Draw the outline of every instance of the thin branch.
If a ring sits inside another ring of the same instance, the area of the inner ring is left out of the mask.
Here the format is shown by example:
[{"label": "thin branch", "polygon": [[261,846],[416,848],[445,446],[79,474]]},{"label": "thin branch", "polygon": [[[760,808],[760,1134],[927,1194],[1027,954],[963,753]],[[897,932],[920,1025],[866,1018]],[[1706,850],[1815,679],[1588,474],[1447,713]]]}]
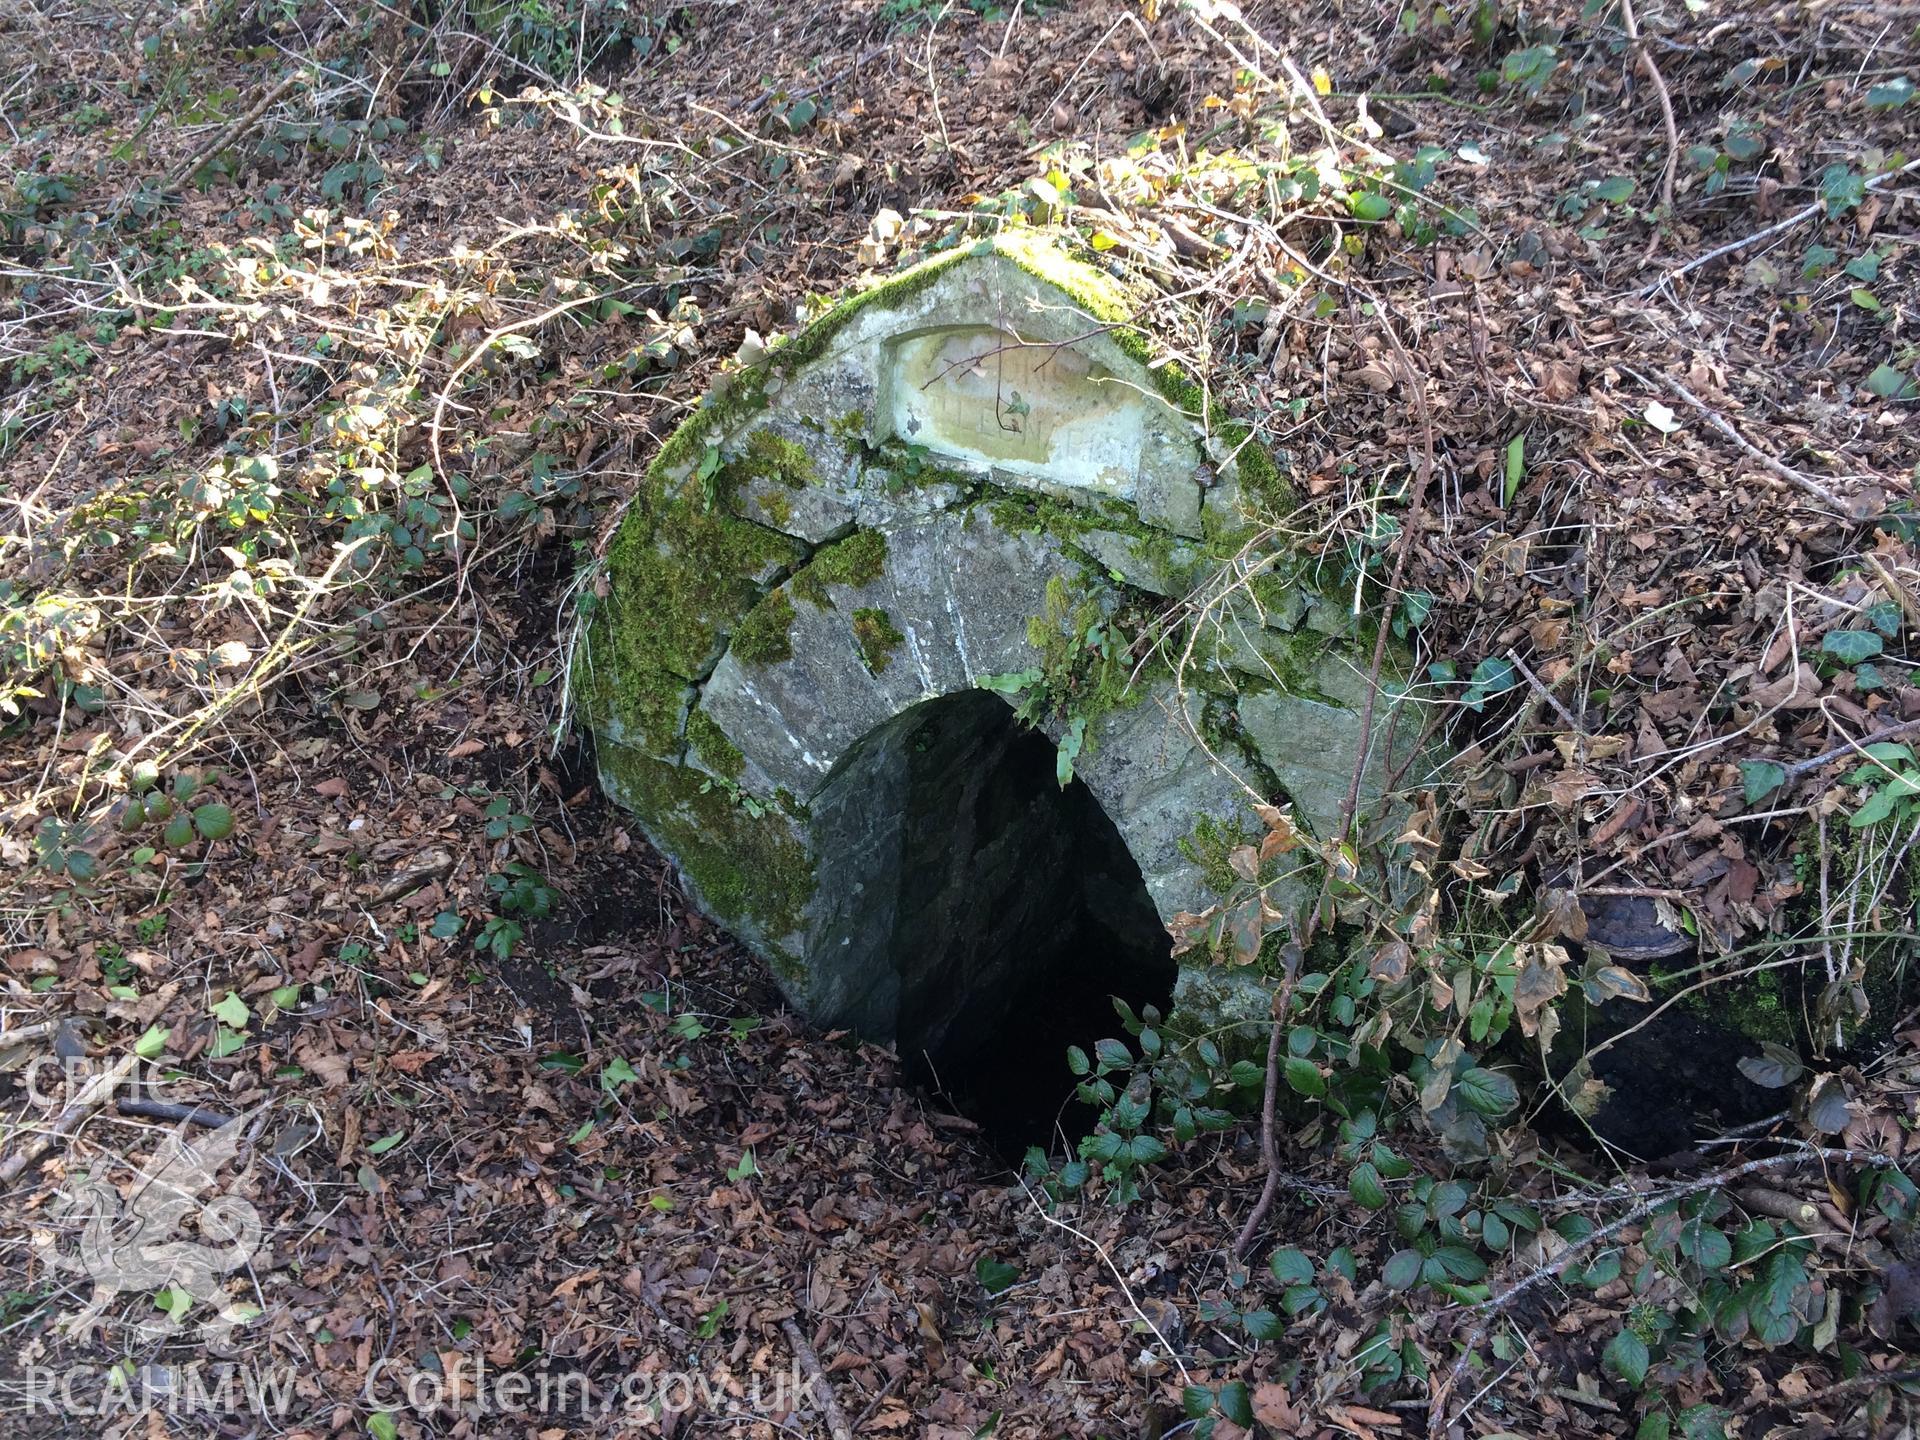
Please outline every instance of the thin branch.
[{"label": "thin branch", "polygon": [[1818,500],[1838,517],[1855,522],[1868,518],[1859,503],[1843,501],[1806,474],[1775,459],[1750,442],[1727,420],[1709,407],[1680,382],[1664,374],[1655,381],[1626,366],[1621,366],[1622,371],[1650,388],[1657,383],[1664,385],[1693,409],[1713,427],[1768,470]]},{"label": "thin branch", "polygon": [[[1584,1255],[1666,1206],[1700,1193],[1724,1188],[1748,1175],[1803,1162],[1843,1162],[1898,1167],[1894,1158],[1876,1151],[1818,1147],[1801,1143],[1792,1150],[1712,1173],[1648,1197],[1611,1222],[1570,1245],[1549,1262],[1534,1269],[1472,1309],[1482,1317],[1463,1345],[1445,1381],[1433,1389],[1428,1415],[1430,1440],[1438,1440],[1449,1432],[1448,1400],[1468,1371],[1472,1356],[1489,1332],[1493,1319],[1530,1291],[1560,1275]],[[1445,1311],[1434,1311],[1421,1318],[1428,1326]]]},{"label": "thin branch", "polygon": [[[1672,282],[1716,259],[1732,254],[1793,228],[1823,213],[1823,202],[1815,202],[1779,221],[1742,239],[1723,245],[1665,274],[1636,293],[1638,298],[1647,298]],[[1920,156],[1897,169],[1868,179],[1864,187],[1869,191],[1878,190],[1881,186],[1920,168]]]},{"label": "thin branch", "polygon": [[1884,1385],[1906,1384],[1920,1379],[1920,1366],[1888,1371],[1870,1371],[1796,1399],[1789,1399],[1774,1387],[1762,1387],[1730,1412],[1736,1418],[1772,1404],[1790,1407],[1793,1413],[1804,1415],[1818,1414],[1823,1402],[1846,1395],[1874,1389]]},{"label": "thin branch", "polygon": [[289,72],[243,115],[222,130],[208,146],[175,168],[164,180],[162,188],[171,191],[184,183],[203,165],[218,157],[220,152],[243,137],[260,118],[298,82],[303,72],[297,68]]},{"label": "thin branch", "polygon": [[839,1404],[817,1355],[794,1320],[790,1317],[781,1320],[781,1327],[798,1361],[807,1374],[810,1386],[824,1413],[833,1440],[852,1440],[853,1433]]},{"label": "thin branch", "polygon": [[1016,1177],[1031,1204],[1046,1223],[1067,1232],[1093,1249],[1110,1272],[1133,1314],[1154,1336],[1179,1371],[1183,1384],[1190,1382],[1191,1376],[1176,1349],[1139,1305],[1121,1272],[1106,1249],[1099,1242],[1072,1225],[1052,1215],[1039,1203],[1023,1177]]},{"label": "thin branch", "polygon": [[1264,1176],[1262,1192],[1235,1240],[1232,1253],[1237,1258],[1244,1258],[1274,1202],[1280,1179],[1276,1107],[1283,1034],[1302,956],[1301,944],[1296,941],[1286,945],[1283,983],[1274,998],[1266,1059],[1261,1115],[1260,1145]]},{"label": "thin branch", "polygon": [[1651,52],[1642,39],[1631,0],[1620,0],[1623,24],[1639,62],[1654,88],[1660,105],[1668,144],[1668,152],[1662,175],[1660,196],[1662,209],[1670,214],[1672,210],[1678,158],[1680,146],[1671,95]]},{"label": "thin branch", "polygon": [[[1382,328],[1400,362],[1415,399],[1422,428],[1422,449],[1419,469],[1405,522],[1395,541],[1395,560],[1385,595],[1390,614],[1383,616],[1377,631],[1359,722],[1360,743],[1342,806],[1335,840],[1344,842],[1353,824],[1374,738],[1373,720],[1386,654],[1391,608],[1401,589],[1412,538],[1422,530],[1427,494],[1435,467],[1434,428],[1425,389],[1426,374],[1413,364],[1382,304],[1376,299]],[[1334,871],[1329,863],[1317,900],[1295,945],[1289,948],[1287,977],[1276,1000],[1269,1042],[1262,1113],[1261,1148],[1265,1173],[1262,1191],[1237,1237],[1232,1254],[1242,1260],[1276,1198],[1280,1181],[1274,1097],[1277,1088],[1280,1041],[1301,948],[1312,940],[1333,883]]]},{"label": "thin branch", "polygon": [[1902,722],[1879,729],[1820,754],[1794,763],[1786,768],[1787,777],[1791,779],[1852,753],[1859,751],[1868,745],[1920,730],[1920,719]]},{"label": "thin branch", "polygon": [[[0,1165],[0,1185],[10,1184],[44,1153],[54,1138],[68,1134],[132,1074],[138,1063],[138,1057],[130,1052],[109,1068],[94,1075],[48,1128],[24,1143]],[[10,1133],[16,1138],[21,1132],[17,1129]]]}]

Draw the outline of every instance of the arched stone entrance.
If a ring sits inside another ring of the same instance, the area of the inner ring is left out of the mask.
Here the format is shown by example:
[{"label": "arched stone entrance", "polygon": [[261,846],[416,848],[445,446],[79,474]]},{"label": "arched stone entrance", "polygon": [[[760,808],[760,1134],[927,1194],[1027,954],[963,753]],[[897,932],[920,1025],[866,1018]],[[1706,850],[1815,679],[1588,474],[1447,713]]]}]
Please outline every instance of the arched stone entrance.
[{"label": "arched stone entrance", "polygon": [[1046,1142],[1052,1115],[1069,1089],[1063,1048],[1073,1042],[1087,1049],[1117,1029],[1111,998],[1167,1010],[1175,975],[1170,940],[1124,839],[1081,779],[1057,785],[1055,747],[1016,719],[1007,700],[974,689],[914,705],[852,746],[810,806],[821,912],[812,993],[819,1023],[893,1036],[910,1075],[958,1101],[1005,1149]]},{"label": "arched stone entrance", "polygon": [[[722,388],[663,448],[617,537],[575,685],[593,718],[605,786],[677,864],[700,902],[765,957],[804,1014],[884,1040],[913,1038],[912,964],[889,952],[902,933],[873,892],[887,889],[940,817],[912,798],[915,767],[897,747],[929,715],[986,723],[984,684],[1020,697],[1024,714],[1071,758],[1071,774],[1124,851],[1091,867],[1127,873],[1125,906],[1163,922],[1209,904],[1229,845],[1255,831],[1254,800],[1291,804],[1305,829],[1329,833],[1359,748],[1365,660],[1343,639],[1350,619],[1293,573],[1198,620],[1170,610],[1244,541],[1250,522],[1242,499],[1280,486],[1268,457],[1207,414],[1202,396],[1171,366],[1150,366],[1117,283],[1034,242],[1005,238],[934,260],[843,304]],[[1002,915],[955,909],[977,932],[940,951],[956,984],[997,985]],[[1184,687],[1145,642],[1155,623],[1202,626]],[[1056,883],[1039,864],[1009,905],[1038,914]],[[1221,993],[1183,974],[1176,1007]],[[953,857],[971,856],[958,806],[949,838]],[[1034,843],[1057,840],[1056,814]]]}]

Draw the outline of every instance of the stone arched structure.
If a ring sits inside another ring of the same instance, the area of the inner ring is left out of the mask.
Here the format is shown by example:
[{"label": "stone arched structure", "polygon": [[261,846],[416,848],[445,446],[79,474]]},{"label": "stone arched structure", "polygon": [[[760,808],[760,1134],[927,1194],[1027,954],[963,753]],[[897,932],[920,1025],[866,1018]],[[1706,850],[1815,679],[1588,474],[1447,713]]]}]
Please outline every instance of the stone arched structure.
[{"label": "stone arched structure", "polygon": [[[768,960],[794,1004],[816,1021],[892,1039],[925,945],[902,942],[902,837],[910,823],[932,823],[950,791],[958,836],[968,767],[988,742],[946,733],[927,741],[921,706],[989,687],[1059,741],[1138,872],[1091,909],[1149,906],[1160,922],[1209,904],[1229,844],[1253,830],[1253,799],[1290,803],[1307,829],[1329,832],[1359,750],[1365,656],[1344,640],[1350,617],[1294,578],[1272,576],[1208,620],[1183,700],[1163,663],[1133,645],[1147,622],[1215,568],[1247,532],[1246,499],[1284,500],[1270,458],[1207,413],[1201,393],[1172,366],[1152,364],[1117,281],[1036,241],[1009,236],[939,256],[843,303],[716,391],[663,448],[612,545],[605,583],[575,682],[593,719],[604,785],[680,868],[703,905]],[[1182,976],[1177,1005],[1218,1010],[1221,987],[1196,971]],[[941,713],[984,737],[993,715],[972,701]],[[950,748],[948,772],[908,754],[909,744]]]}]

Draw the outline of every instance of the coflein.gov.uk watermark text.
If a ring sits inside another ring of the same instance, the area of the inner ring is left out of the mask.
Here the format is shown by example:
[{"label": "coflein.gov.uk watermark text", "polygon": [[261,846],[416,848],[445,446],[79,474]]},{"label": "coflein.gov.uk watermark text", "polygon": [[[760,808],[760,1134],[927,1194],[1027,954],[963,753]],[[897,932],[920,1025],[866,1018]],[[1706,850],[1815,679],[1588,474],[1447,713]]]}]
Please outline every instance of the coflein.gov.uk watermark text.
[{"label": "coflein.gov.uk watermark text", "polygon": [[[614,1414],[656,1417],[672,1413],[784,1416],[817,1402],[800,1367],[743,1377],[669,1369],[636,1370],[608,1377],[591,1377],[578,1372],[499,1370],[479,1357],[462,1357],[449,1372],[382,1360],[366,1375],[359,1398],[367,1410],[502,1416],[575,1417]],[[180,1416],[245,1416],[283,1421],[299,1402],[299,1367],[260,1368],[237,1362],[194,1362],[180,1365],[28,1366],[12,1381],[0,1381],[0,1414],[24,1412],[80,1417],[134,1416],[150,1412]],[[332,1401],[313,1393],[306,1400],[331,1407]]]}]

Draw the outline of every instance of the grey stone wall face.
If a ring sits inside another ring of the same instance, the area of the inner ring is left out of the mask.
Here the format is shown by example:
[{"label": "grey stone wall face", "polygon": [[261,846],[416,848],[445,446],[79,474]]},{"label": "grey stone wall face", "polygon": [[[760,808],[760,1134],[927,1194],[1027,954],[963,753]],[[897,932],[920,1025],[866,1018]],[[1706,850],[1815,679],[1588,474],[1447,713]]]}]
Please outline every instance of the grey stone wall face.
[{"label": "grey stone wall face", "polygon": [[[916,706],[977,691],[982,678],[1041,666],[1029,623],[1046,612],[1050,579],[1108,612],[1155,597],[1180,597],[1209,564],[1209,539],[1246,528],[1234,475],[1211,464],[1201,417],[1181,413],[1103,321],[1021,257],[994,250],[882,289],[802,363],[783,371],[777,349],[761,405],[716,426],[708,441],[729,456],[747,453],[762,430],[779,443],[762,449],[806,456],[801,475],[750,474],[725,500],[737,515],[817,548],[871,530],[885,543],[882,561],[855,574],[770,576],[768,586],[791,605],[783,644],[747,657],[731,646],[692,688],[686,732],[712,727],[738,752],[738,766],[723,766],[696,744],[651,756],[733,790],[807,857],[812,891],[799,915],[764,915],[738,897],[718,915],[771,960],[792,1001],[810,1017],[887,1039],[912,1007],[913,971],[887,947],[903,929],[931,932],[935,919],[900,914],[901,896],[957,895],[951,888],[907,883],[902,868],[938,851],[924,831],[942,807],[913,788],[937,776],[954,788],[954,831],[974,891],[1003,897],[977,948],[941,958],[979,986],[996,984],[996,967],[1019,963],[1018,933],[1049,923],[1023,908],[1022,867],[1073,866],[1074,856],[1021,848],[1059,843],[1051,830],[1013,824],[997,848],[960,843],[969,771],[964,736],[949,765],[926,769],[899,750],[914,739]],[[1181,688],[1157,666],[1118,704],[1088,717],[1074,772],[1117,831],[1161,922],[1214,901],[1193,843],[1196,832],[1257,834],[1256,800],[1290,804],[1307,831],[1331,834],[1360,748],[1366,657],[1313,626],[1330,608],[1308,591],[1287,590],[1217,626]],[[1265,1008],[1255,985],[1197,973],[1181,977],[1175,1001],[1198,1022]],[[672,855],[674,828],[620,766],[603,765],[604,785]],[[1366,772],[1370,797],[1383,785],[1384,757]],[[1042,722],[1058,741],[1071,719],[1053,714]],[[1041,908],[1059,897],[1039,886]]]}]

